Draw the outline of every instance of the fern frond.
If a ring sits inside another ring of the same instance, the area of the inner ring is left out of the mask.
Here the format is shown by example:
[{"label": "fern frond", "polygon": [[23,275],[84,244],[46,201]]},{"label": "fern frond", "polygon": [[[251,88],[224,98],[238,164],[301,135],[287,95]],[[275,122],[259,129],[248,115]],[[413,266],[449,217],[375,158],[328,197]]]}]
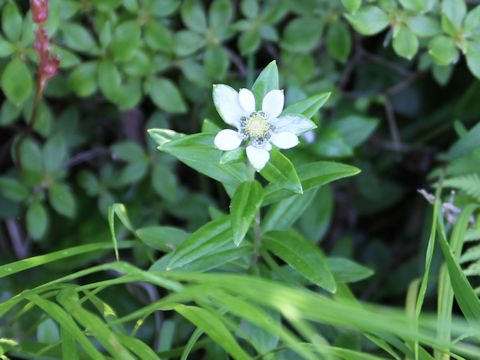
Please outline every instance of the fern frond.
[{"label": "fern frond", "polygon": [[465,191],[468,195],[472,196],[476,201],[480,202],[480,179],[476,173],[467,175],[455,177],[444,180],[443,185],[446,188],[452,188],[461,190]]},{"label": "fern frond", "polygon": [[460,264],[464,264],[464,263],[472,261],[476,261],[480,260],[480,245],[476,245],[476,246],[470,248],[463,254],[462,255],[460,259]]}]

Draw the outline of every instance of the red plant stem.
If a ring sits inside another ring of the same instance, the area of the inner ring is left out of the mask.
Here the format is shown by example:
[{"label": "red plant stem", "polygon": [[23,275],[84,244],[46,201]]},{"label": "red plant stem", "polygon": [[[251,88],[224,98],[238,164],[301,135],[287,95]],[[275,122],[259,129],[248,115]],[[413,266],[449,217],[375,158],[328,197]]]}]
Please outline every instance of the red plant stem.
[{"label": "red plant stem", "polygon": [[37,116],[39,106],[43,91],[44,85],[43,75],[41,70],[43,66],[43,57],[39,55],[39,62],[37,76],[37,82],[34,103],[30,120],[26,129],[15,145],[15,157],[20,177],[22,176],[23,170],[21,156],[20,152],[22,143],[29,137],[34,127]]}]

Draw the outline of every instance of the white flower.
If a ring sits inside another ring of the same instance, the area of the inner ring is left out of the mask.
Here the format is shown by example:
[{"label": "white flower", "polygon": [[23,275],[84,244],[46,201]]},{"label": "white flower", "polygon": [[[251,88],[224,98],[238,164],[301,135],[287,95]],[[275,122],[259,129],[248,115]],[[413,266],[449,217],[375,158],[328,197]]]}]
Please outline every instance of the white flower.
[{"label": "white flower", "polygon": [[226,85],[215,85],[213,92],[214,102],[218,112],[226,123],[236,128],[238,130],[225,129],[220,131],[216,136],[214,142],[216,147],[225,151],[237,150],[244,141],[249,141],[245,151],[252,166],[257,170],[262,170],[270,158],[271,143],[281,149],[288,149],[296,146],[299,142],[297,135],[313,129],[316,125],[311,121],[299,115],[288,115],[280,116],[284,106],[284,96],[282,90],[272,90],[266,94],[263,100],[261,110],[257,111],[253,93],[247,89],[242,89],[238,92]]}]

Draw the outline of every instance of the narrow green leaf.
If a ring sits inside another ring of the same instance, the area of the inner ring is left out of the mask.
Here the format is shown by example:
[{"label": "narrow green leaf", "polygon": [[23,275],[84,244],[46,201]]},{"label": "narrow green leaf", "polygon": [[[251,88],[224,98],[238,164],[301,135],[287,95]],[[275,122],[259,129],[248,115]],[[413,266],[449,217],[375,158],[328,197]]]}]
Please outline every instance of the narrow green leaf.
[{"label": "narrow green leaf", "polygon": [[62,350],[62,358],[64,359],[75,360],[79,360],[79,351],[77,347],[76,339],[75,338],[66,328],[62,326],[61,328]]},{"label": "narrow green leaf", "polygon": [[[359,173],[360,169],[349,165],[333,162],[323,162],[322,161],[298,166],[298,174],[302,184],[304,191],[316,187],[329,183],[335,180],[355,175]],[[268,205],[292,195],[292,192],[283,188],[280,184],[272,183],[265,188],[265,197],[263,205]]]},{"label": "narrow green leaf", "polygon": [[262,222],[262,231],[267,232],[273,230],[279,230],[284,231],[288,230],[310,205],[316,194],[318,188],[313,188],[306,191],[304,194],[300,194],[289,197],[274,204],[270,207]]},{"label": "narrow green leaf", "polygon": [[251,89],[255,97],[256,103],[257,108],[260,110],[264,96],[270,91],[279,88],[279,81],[278,68],[276,62],[272,61],[260,74],[253,85]]},{"label": "narrow green leaf", "polygon": [[26,298],[46,312],[49,316],[60,324],[62,328],[69,332],[78,342],[93,359],[104,360],[105,358],[88,339],[74,321],[69,313],[56,304],[41,297],[35,294],[27,294]]},{"label": "narrow green leaf", "polygon": [[360,281],[373,275],[374,271],[367,267],[361,265],[351,260],[346,258],[336,257],[327,257],[327,263],[337,283],[348,283]]},{"label": "narrow green leaf", "polygon": [[455,142],[451,147],[446,156],[451,160],[455,159],[472,151],[476,148],[480,146],[480,122],[470,129],[467,134]]},{"label": "narrow green leaf", "polygon": [[133,360],[135,359],[125,348],[117,337],[110,329],[108,325],[95,315],[89,311],[84,309],[80,304],[77,293],[72,288],[67,288],[60,292],[57,297],[58,302],[71,313],[74,318],[92,334],[115,359],[124,360]]},{"label": "narrow green leaf", "polygon": [[240,346],[227,328],[221,320],[222,315],[218,314],[214,314],[202,308],[192,306],[176,305],[173,309],[190,321],[196,326],[201,329],[210,337],[230,354],[236,360],[244,360],[252,359]]},{"label": "narrow green leaf", "polygon": [[190,235],[190,237],[180,245],[178,249],[174,252],[168,264],[167,270],[169,270],[181,267],[193,261],[203,257],[222,250],[234,248],[230,216],[224,216],[206,224]]},{"label": "narrow green leaf", "polygon": [[139,238],[147,244],[156,249],[162,251],[169,252],[177,248],[187,239],[188,235],[186,232],[178,228],[167,226],[149,226],[147,227],[143,227],[137,230],[136,232]]},{"label": "narrow green leaf", "polygon": [[331,92],[321,93],[314,95],[290,105],[283,110],[282,115],[286,115],[290,114],[291,115],[302,114],[309,119],[318,112],[328,100],[330,98]]},{"label": "narrow green leaf", "polygon": [[[102,243],[97,243],[77,246],[62,250],[51,252],[47,254],[32,257],[3,265],[0,266],[0,278],[12,275],[16,273],[63,259],[86,253],[112,249],[115,246],[110,242],[104,242]],[[119,248],[133,248],[134,242],[130,241],[124,241],[119,244]]]},{"label": "narrow green leaf", "polygon": [[160,140],[162,143],[159,149],[173,156],[186,164],[192,168],[212,178],[225,184],[231,184],[237,186],[242,182],[247,180],[245,164],[238,163],[224,164],[220,164],[220,160],[225,153],[215,148],[214,143],[215,134],[202,133],[176,138],[170,141],[162,140],[158,138],[158,132],[154,132],[156,141]]},{"label": "narrow green leaf", "polygon": [[[454,256],[446,239],[444,228],[441,224],[441,221],[437,221],[439,237],[441,248],[445,258],[448,271],[455,297],[460,308],[467,320],[473,324],[477,324],[480,320],[480,301],[476,295],[472,287]],[[438,217],[442,216],[439,211]]]},{"label": "narrow green leaf", "polygon": [[270,159],[265,167],[259,172],[263,177],[271,183],[277,185],[282,188],[298,193],[303,193],[302,186],[296,171],[292,163],[278,150],[272,150],[270,153]]},{"label": "narrow green leaf", "polygon": [[297,233],[292,231],[287,232],[273,231],[264,235],[262,242],[266,248],[291,266],[309,280],[328,291],[334,293],[336,289],[334,277],[327,264],[325,256],[321,250],[310,241],[304,238]]},{"label": "narrow green leaf", "polygon": [[263,189],[260,183],[256,181],[245,181],[237,189],[232,199],[230,207],[232,229],[234,242],[238,246],[242,241],[251,225],[256,213],[259,211],[263,200]]}]

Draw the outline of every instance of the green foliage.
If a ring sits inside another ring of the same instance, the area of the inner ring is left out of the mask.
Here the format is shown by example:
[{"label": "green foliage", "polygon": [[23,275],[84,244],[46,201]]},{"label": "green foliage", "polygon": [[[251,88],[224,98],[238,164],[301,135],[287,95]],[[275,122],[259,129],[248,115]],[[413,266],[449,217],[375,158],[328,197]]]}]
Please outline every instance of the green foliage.
[{"label": "green foliage", "polygon": [[[210,0],[51,0],[45,29],[50,38],[49,52],[61,56],[60,68],[41,90],[36,23],[26,1],[0,0],[0,85],[4,94],[0,115],[0,359],[271,359],[475,359],[480,351],[478,345],[480,251],[478,217],[480,178],[478,79],[480,75],[480,7],[464,0],[300,0]],[[229,152],[215,146],[218,132],[229,128],[241,144]],[[253,110],[268,123],[259,137],[245,130]],[[264,167],[254,168],[248,146],[269,154]],[[212,99],[211,93],[220,83],[228,85],[228,98]],[[418,188],[434,209],[414,194]],[[246,98],[237,94],[240,89],[251,89]],[[437,193],[429,195],[429,181]],[[272,90],[276,100],[266,100]]]}]

